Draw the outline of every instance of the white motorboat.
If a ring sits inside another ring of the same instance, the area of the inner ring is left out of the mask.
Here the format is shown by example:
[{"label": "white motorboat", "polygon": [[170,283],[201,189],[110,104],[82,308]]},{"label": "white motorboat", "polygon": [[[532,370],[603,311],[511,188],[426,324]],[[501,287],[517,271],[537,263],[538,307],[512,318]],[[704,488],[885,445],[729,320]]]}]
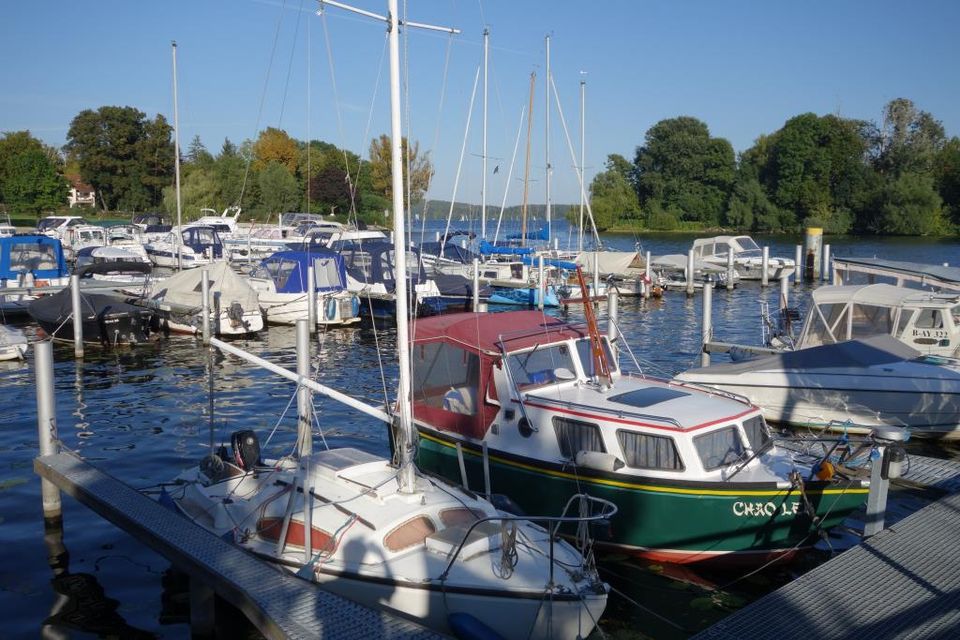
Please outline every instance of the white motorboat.
[{"label": "white motorboat", "polygon": [[28,340],[23,330],[17,327],[0,324],[0,361],[17,360],[23,360],[25,356],[28,346]]},{"label": "white motorboat", "polygon": [[800,349],[881,334],[890,335],[923,353],[955,357],[960,356],[960,292],[937,293],[886,284],[827,286],[812,291],[811,305],[794,348]]},{"label": "white motorboat", "polygon": [[157,310],[162,321],[171,332],[197,334],[202,330],[202,281],[204,272],[208,273],[210,297],[211,330],[217,335],[226,336],[246,335],[262,330],[264,326],[257,293],[244,278],[233,271],[225,261],[218,261],[199,269],[195,269],[179,272],[165,279],[153,282],[140,304]]},{"label": "white motorboat", "polygon": [[936,356],[926,356],[888,335],[878,336],[774,354],[738,362],[691,369],[678,375],[677,379],[698,383],[741,394],[764,409],[764,415],[770,421],[801,428],[826,429],[865,433],[875,426],[893,426],[909,428],[914,436],[960,439],[960,361]]},{"label": "white motorboat", "polygon": [[47,216],[39,220],[36,229],[37,233],[49,236],[64,241],[67,230],[76,226],[85,226],[90,224],[82,216],[57,215],[52,216]]},{"label": "white motorboat", "polygon": [[[692,247],[695,259],[710,263],[725,269],[728,263],[728,255],[732,252],[734,256],[734,268],[742,280],[762,280],[762,250],[750,236],[741,236],[720,236],[696,239]],[[789,277],[794,271],[795,263],[793,259],[781,257],[768,257],[767,278],[773,280]]]},{"label": "white motorboat", "polygon": [[182,268],[187,269],[209,264],[214,260],[220,259],[223,255],[223,246],[218,233],[213,227],[205,226],[184,226],[178,235],[176,229],[157,240],[151,241],[145,245],[146,253],[153,264],[159,267],[176,268],[182,263]]},{"label": "white motorboat", "polygon": [[76,261],[78,252],[89,247],[102,247],[108,245],[106,229],[103,227],[95,225],[83,224],[85,225],[76,225],[66,228],[62,234],[62,242],[65,255],[68,261],[72,262]]},{"label": "white motorboat", "polygon": [[[330,590],[367,605],[413,619],[443,633],[453,633],[465,617],[487,637],[522,638],[586,638],[606,605],[607,590],[592,565],[572,546],[556,537],[556,522],[545,528],[500,512],[478,496],[419,473],[413,461],[415,446],[411,410],[411,379],[406,277],[396,282],[399,379],[395,416],[325,388],[310,379],[308,326],[304,320],[297,323],[298,376],[215,339],[214,345],[298,382],[298,438],[295,456],[273,461],[261,461],[259,447],[251,431],[233,435],[233,463],[226,450],[181,475],[182,489],[175,492],[174,501],[187,516],[204,526]],[[395,425],[397,463],[351,448],[313,452],[311,388]],[[388,11],[392,99],[393,217],[397,237],[404,237],[404,214],[400,144],[398,15],[397,0],[389,0]],[[398,274],[406,273],[406,254],[400,251],[394,264]],[[606,518],[616,511],[612,506],[602,512],[577,521]],[[588,514],[594,501],[582,496]]]},{"label": "white motorboat", "polygon": [[258,292],[260,306],[268,323],[292,325],[298,320],[308,318],[309,300],[308,290],[309,270],[313,268],[315,288],[315,318],[318,325],[341,325],[352,324],[360,321],[360,303],[357,295],[347,291],[346,272],[342,257],[331,250],[316,250],[310,251],[285,251],[279,252],[264,260],[247,278],[252,288]]}]

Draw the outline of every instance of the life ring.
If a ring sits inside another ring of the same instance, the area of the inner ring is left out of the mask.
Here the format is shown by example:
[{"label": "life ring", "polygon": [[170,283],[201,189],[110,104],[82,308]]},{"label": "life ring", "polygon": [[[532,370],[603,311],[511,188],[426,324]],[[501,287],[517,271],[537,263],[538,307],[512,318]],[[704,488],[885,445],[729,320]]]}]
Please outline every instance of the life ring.
[{"label": "life ring", "polygon": [[337,310],[337,303],[336,299],[331,297],[327,301],[325,311],[327,321],[332,321],[336,318]]}]

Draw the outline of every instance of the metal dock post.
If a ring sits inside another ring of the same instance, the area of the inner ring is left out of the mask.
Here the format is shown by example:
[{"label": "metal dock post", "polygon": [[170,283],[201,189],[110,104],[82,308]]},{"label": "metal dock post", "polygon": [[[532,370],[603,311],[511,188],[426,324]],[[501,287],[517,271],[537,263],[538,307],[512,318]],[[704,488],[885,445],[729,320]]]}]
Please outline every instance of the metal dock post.
[{"label": "metal dock post", "polygon": [[727,256],[726,281],[726,289],[729,291],[733,291],[735,284],[735,279],[736,275],[734,263],[734,255],[732,251],[728,251]]},{"label": "metal dock post", "polygon": [[652,251],[646,251],[645,256],[645,267],[643,295],[644,299],[650,299],[652,284],[652,268],[651,264],[652,256]]},{"label": "metal dock post", "polygon": [[309,334],[314,334],[317,329],[317,303],[316,280],[315,272],[316,264],[316,259],[311,263],[311,267],[308,271],[307,286],[307,306],[308,310],[306,319],[309,327]]},{"label": "metal dock post", "polygon": [[[51,339],[35,342],[34,348],[38,438],[40,455],[47,456],[59,453],[58,436],[55,404],[53,347]],[[45,478],[41,482],[43,513],[46,520],[60,518],[62,513],[61,495],[56,486]]]},{"label": "metal dock post", "polygon": [[761,287],[766,287],[769,283],[769,276],[768,272],[769,268],[769,247],[765,245],[762,249],[761,268]]},{"label": "metal dock post", "polygon": [[701,358],[701,367],[709,367],[711,358],[709,351],[705,348],[712,338],[712,307],[713,287],[712,283],[705,283],[703,287],[702,314]]},{"label": "metal dock post", "polygon": [[80,292],[79,277],[76,273],[70,276],[70,280],[73,330],[74,336],[74,352],[76,357],[82,358],[84,354],[83,339],[83,328],[82,323],[83,315]]},{"label": "metal dock post", "polygon": [[202,344],[209,345],[211,336],[210,315],[210,300],[209,271],[205,266],[202,271],[201,291],[202,299]]},{"label": "metal dock post", "polygon": [[686,278],[686,294],[688,297],[693,296],[695,291],[694,280],[694,254],[693,249],[689,249],[687,257]]}]

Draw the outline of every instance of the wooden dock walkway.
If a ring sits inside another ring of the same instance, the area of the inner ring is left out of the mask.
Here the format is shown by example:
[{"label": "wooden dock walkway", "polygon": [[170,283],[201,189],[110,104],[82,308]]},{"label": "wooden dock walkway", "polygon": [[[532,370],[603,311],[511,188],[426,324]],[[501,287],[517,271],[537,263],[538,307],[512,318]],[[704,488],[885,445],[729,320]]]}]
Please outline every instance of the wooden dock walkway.
[{"label": "wooden dock walkway", "polygon": [[444,637],[414,623],[366,607],[325,591],[314,585],[261,560],[216,536],[86,462],[71,454],[62,453],[35,458],[34,471],[95,512],[167,558],[178,568],[242,611],[266,638],[329,638],[339,640],[383,638],[396,639],[431,639]]},{"label": "wooden dock walkway", "polygon": [[764,640],[857,639],[881,640],[959,638],[960,634],[960,539],[960,494],[953,493],[925,507],[776,591],[765,596],[694,636],[695,640],[739,640],[745,638]]}]

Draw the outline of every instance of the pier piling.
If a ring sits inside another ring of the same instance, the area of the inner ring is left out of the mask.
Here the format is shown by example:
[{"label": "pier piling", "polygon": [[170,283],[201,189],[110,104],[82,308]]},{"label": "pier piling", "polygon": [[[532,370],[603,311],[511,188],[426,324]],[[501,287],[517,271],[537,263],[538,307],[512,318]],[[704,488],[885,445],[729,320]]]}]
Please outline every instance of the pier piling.
[{"label": "pier piling", "polygon": [[210,315],[210,299],[209,272],[207,268],[202,269],[201,290],[202,304],[201,315],[201,326],[202,344],[209,345],[211,336]]},{"label": "pier piling", "polygon": [[803,250],[801,245],[795,245],[795,252],[794,280],[793,282],[794,286],[798,286],[802,283],[803,263]]},{"label": "pier piling", "polygon": [[769,276],[768,272],[769,268],[769,247],[765,245],[762,249],[761,270],[761,286],[764,287],[768,286],[769,282]]},{"label": "pier piling", "polygon": [[734,264],[734,255],[732,251],[728,251],[727,256],[726,285],[726,289],[731,292],[734,288],[736,274]]},{"label": "pier piling", "polygon": [[780,309],[786,310],[789,306],[789,281],[788,276],[785,276],[780,279],[780,299],[779,303]]},{"label": "pier piling", "polygon": [[870,486],[867,502],[864,530],[864,537],[869,537],[881,532],[884,527],[885,515],[890,478],[900,476],[898,468],[892,474],[890,462],[892,457],[898,454],[899,450],[897,443],[904,441],[904,431],[897,427],[879,427],[873,430],[873,435],[882,441],[876,450],[876,455],[872,455]]},{"label": "pier piling", "polygon": [[76,357],[81,358],[84,356],[82,319],[83,315],[80,292],[79,277],[76,273],[70,276],[71,301],[74,343],[74,352]]},{"label": "pier piling", "polygon": [[472,263],[473,270],[472,271],[472,304],[471,309],[475,312],[479,310],[479,262],[478,258],[473,258]]},{"label": "pier piling", "polygon": [[831,259],[831,244],[823,244],[823,255],[821,267],[821,280],[825,282],[829,282],[831,275],[831,271],[830,267]]},{"label": "pier piling", "polygon": [[307,292],[308,308],[307,318],[309,334],[315,334],[317,329],[317,309],[316,286],[316,279],[315,270],[316,260],[314,260],[308,272]]},{"label": "pier piling", "polygon": [[649,299],[652,286],[652,267],[651,265],[652,255],[651,251],[646,251],[645,256],[645,268],[644,281],[643,296],[645,299]]},{"label": "pier piling", "polygon": [[[44,340],[34,343],[35,378],[37,405],[37,421],[39,444],[39,452],[41,456],[59,454],[57,425],[55,404],[53,347],[52,340]],[[48,520],[62,517],[61,497],[59,489],[47,479],[41,479],[41,492],[44,518]]]},{"label": "pier piling", "polygon": [[705,367],[709,366],[711,357],[706,347],[712,338],[712,307],[713,287],[712,283],[705,283],[703,287],[702,314],[701,358],[701,366]]},{"label": "pier piling", "polygon": [[541,312],[544,308],[544,301],[546,290],[546,283],[544,262],[544,258],[541,254],[538,258],[538,281],[537,290],[538,294],[537,307]]},{"label": "pier piling", "polygon": [[610,288],[607,294],[607,305],[608,315],[607,334],[613,353],[613,358],[615,362],[617,358],[617,339],[619,335],[618,322],[619,308],[618,310],[619,296],[617,290]]},{"label": "pier piling", "polygon": [[689,297],[693,296],[695,291],[694,282],[694,253],[692,249],[689,249],[687,257],[686,280],[686,295]]}]

